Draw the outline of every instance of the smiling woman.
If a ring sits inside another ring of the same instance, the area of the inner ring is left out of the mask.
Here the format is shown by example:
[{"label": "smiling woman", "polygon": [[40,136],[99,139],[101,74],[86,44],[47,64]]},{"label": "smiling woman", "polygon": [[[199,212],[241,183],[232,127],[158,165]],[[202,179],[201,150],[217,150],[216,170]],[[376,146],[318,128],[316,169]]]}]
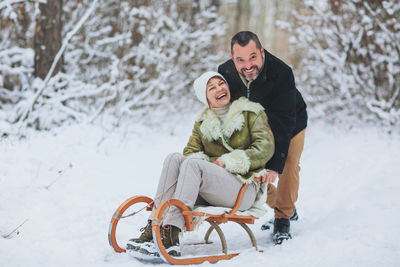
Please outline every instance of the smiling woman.
[{"label": "smiling woman", "polygon": [[[156,256],[152,232],[152,221],[156,210],[165,200],[174,199],[181,201],[191,210],[197,205],[202,205],[232,208],[235,204],[238,193],[244,184],[248,185],[245,189],[239,210],[246,210],[252,207],[262,210],[263,201],[257,201],[264,192],[259,180],[255,179],[266,173],[264,166],[271,157],[274,151],[274,140],[266,115],[262,106],[243,97],[231,103],[231,97],[228,84],[220,73],[208,71],[194,81],[194,90],[197,97],[206,107],[200,114],[194,125],[191,137],[183,151],[183,155],[179,153],[170,154],[165,160],[159,182],[152,212],[147,225],[142,228],[142,234],[137,238],[131,239],[127,245],[127,250],[139,251],[144,254]],[[184,229],[185,221],[180,209],[172,208],[166,212],[166,216],[161,223],[162,242],[169,255],[180,256],[179,239],[179,232]]]},{"label": "smiling woman", "polygon": [[208,102],[209,106],[212,108],[221,108],[227,106],[230,102],[231,97],[230,96],[230,92],[227,84],[223,78],[217,76],[212,78],[208,81],[206,88],[206,95]]}]

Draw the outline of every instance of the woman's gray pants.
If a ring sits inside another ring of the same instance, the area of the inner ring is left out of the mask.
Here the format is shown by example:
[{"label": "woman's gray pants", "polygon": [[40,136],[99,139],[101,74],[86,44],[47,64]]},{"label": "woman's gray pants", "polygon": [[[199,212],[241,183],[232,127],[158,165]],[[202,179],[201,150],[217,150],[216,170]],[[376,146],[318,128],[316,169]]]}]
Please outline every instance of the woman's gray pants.
[{"label": "woman's gray pants", "polygon": [[[162,172],[159,181],[156,195],[155,204],[150,219],[152,218],[155,212],[155,208],[164,201],[170,199],[177,199],[182,201],[188,208],[193,209],[194,205],[207,205],[232,208],[235,204],[238,193],[243,184],[232,174],[225,169],[215,164],[205,160],[188,158],[179,153],[174,153],[167,156],[164,162]],[[166,213],[163,221],[163,225],[173,225],[181,229],[184,227],[184,219],[179,209],[175,207],[171,207]],[[255,184],[250,184],[245,191],[239,210],[245,210],[250,208],[253,204],[256,198],[257,190]]]}]

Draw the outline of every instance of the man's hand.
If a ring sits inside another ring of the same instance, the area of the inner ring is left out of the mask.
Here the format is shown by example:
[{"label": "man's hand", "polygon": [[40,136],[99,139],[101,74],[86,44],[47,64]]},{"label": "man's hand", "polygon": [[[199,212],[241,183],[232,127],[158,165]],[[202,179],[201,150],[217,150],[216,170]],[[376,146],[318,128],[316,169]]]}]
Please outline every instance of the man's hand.
[{"label": "man's hand", "polygon": [[217,158],[214,163],[215,164],[223,168],[225,168],[225,164],[222,162],[220,158]]},{"label": "man's hand", "polygon": [[276,171],[272,170],[267,170],[267,173],[266,174],[262,176],[262,182],[265,183],[274,183],[278,175],[278,173]]}]

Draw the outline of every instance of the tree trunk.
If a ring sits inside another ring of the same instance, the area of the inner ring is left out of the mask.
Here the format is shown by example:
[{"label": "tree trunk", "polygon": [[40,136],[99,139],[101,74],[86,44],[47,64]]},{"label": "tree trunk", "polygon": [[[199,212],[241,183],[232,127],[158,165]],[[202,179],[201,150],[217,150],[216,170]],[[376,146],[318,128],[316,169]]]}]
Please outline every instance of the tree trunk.
[{"label": "tree trunk", "polygon": [[236,19],[235,32],[237,32],[245,30],[249,30],[250,14],[251,10],[250,9],[250,0],[243,0],[237,2],[237,8]]},{"label": "tree trunk", "polygon": [[[133,45],[137,46],[142,40],[143,38],[142,34],[138,31],[139,25],[140,27],[139,23],[135,23],[134,27],[131,32],[132,32],[132,36],[131,36],[133,43]],[[138,8],[141,6],[148,6],[150,5],[150,1],[148,0],[136,0],[132,2],[132,7]]]},{"label": "tree trunk", "polygon": [[[35,76],[44,79],[46,76],[51,66],[55,56],[61,47],[62,39],[62,21],[61,21],[63,1],[61,0],[52,0],[47,2],[47,4],[39,4],[40,11],[40,15],[36,22],[34,38],[35,64]],[[54,73],[57,73],[61,69],[63,60],[60,60],[55,69]]]}]

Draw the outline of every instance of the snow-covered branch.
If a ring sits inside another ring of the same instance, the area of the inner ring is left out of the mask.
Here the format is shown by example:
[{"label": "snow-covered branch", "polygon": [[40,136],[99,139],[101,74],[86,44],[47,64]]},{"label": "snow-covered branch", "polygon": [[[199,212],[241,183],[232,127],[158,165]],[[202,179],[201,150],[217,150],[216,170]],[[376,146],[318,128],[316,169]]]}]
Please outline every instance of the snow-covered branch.
[{"label": "snow-covered branch", "polygon": [[93,1],[90,7],[83,16],[73,29],[72,31],[68,32],[66,36],[63,40],[62,45],[60,49],[56,55],[48,72],[41,87],[38,90],[31,103],[24,114],[21,118],[22,121],[25,121],[34,108],[34,105],[45,89],[48,83],[50,78],[53,74],[53,72],[55,68],[66,48],[69,43],[70,39],[75,35],[95,9],[98,2],[98,0],[94,0],[96,1]]},{"label": "snow-covered branch", "polygon": [[345,120],[350,117],[354,117],[359,121],[379,121],[384,125],[395,125],[400,122],[400,64],[400,52],[399,48],[400,38],[400,26],[399,17],[395,15],[400,13],[400,2],[392,0],[381,1],[368,4],[367,1],[350,0],[337,3],[338,10],[320,10],[312,0],[307,2],[310,6],[310,11],[306,14],[296,14],[298,24],[293,27],[293,46],[296,51],[301,51],[301,62],[297,69],[299,86],[307,93],[306,99],[324,119]]},{"label": "snow-covered branch", "polygon": [[32,2],[43,3],[43,4],[47,3],[47,0],[3,0],[0,4],[0,10],[4,8],[9,7],[14,4],[18,4],[26,2]]},{"label": "snow-covered branch", "polygon": [[[24,71],[23,89],[15,89],[9,94],[9,77],[4,75],[4,91],[0,74],[0,97],[13,98],[5,108],[0,107],[0,118],[14,125],[18,121],[16,129],[22,129],[18,134],[23,135],[27,128],[46,130],[69,123],[82,122],[106,123],[105,128],[113,127],[123,121],[129,121],[129,125],[140,123],[157,123],[164,122],[167,115],[170,121],[176,116],[176,120],[197,103],[190,92],[193,80],[204,70],[215,69],[222,59],[222,54],[212,50],[215,39],[223,35],[225,30],[224,22],[214,9],[205,3],[194,13],[193,19],[181,10],[190,10],[190,4],[178,0],[166,1],[151,0],[142,5],[134,1],[120,1],[117,6],[113,0],[101,0],[102,8],[93,15],[88,16],[93,10],[94,3],[90,1],[64,1],[63,16],[65,20],[62,46],[53,61],[51,68],[44,79],[33,78],[33,55],[29,53],[29,71]],[[14,74],[18,66],[10,61],[13,56],[7,52],[7,56],[0,57],[0,73],[4,69]],[[53,74],[53,69],[63,54],[63,71]],[[17,131],[10,129],[11,134]],[[76,24],[71,21],[81,21]]]}]

